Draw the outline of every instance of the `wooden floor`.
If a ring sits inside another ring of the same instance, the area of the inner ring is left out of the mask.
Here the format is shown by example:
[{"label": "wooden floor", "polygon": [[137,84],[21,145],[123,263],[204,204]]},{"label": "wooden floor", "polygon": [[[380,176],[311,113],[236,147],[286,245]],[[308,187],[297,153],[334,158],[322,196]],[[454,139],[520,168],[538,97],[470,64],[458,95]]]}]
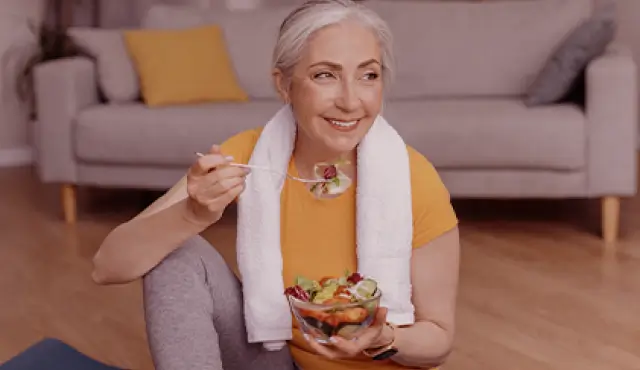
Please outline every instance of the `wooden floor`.
[{"label": "wooden floor", "polygon": [[[445,369],[452,370],[636,370],[640,369],[640,197],[623,201],[621,241],[614,247],[605,247],[598,238],[598,203],[583,201],[458,201],[454,203],[461,219],[463,249],[456,349]],[[0,364],[45,336],[61,338],[87,354],[110,364],[133,369],[151,369],[144,328],[140,283],[105,287],[94,285],[90,278],[90,259],[109,230],[138,212],[149,200],[149,196],[139,192],[90,189],[82,193],[78,226],[69,228],[60,221],[57,187],[40,185],[30,169],[0,169]],[[227,218],[220,230],[220,243],[232,241],[233,219]]]}]

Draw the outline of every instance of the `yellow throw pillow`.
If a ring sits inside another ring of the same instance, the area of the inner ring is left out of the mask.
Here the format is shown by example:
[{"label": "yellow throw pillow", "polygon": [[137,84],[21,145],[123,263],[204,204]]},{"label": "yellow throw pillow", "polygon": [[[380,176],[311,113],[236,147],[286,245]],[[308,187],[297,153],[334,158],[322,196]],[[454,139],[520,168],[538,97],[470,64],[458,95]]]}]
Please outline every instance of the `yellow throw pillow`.
[{"label": "yellow throw pillow", "polygon": [[177,104],[230,101],[243,102],[248,100],[248,96],[238,83],[226,45],[222,30],[215,25],[187,29],[155,30],[134,30],[124,31],[124,39],[139,76],[142,96],[148,106],[163,106]]}]

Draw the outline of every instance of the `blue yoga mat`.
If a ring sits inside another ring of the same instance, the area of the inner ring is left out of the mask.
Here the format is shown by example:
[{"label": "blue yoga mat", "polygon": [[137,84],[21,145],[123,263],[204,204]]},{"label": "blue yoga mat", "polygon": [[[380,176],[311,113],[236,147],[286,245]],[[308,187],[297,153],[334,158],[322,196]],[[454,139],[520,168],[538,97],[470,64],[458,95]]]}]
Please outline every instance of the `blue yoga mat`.
[{"label": "blue yoga mat", "polygon": [[59,340],[50,338],[46,338],[30,347],[0,366],[0,370],[124,370],[118,368],[109,366],[99,362],[83,354],[67,344]]}]

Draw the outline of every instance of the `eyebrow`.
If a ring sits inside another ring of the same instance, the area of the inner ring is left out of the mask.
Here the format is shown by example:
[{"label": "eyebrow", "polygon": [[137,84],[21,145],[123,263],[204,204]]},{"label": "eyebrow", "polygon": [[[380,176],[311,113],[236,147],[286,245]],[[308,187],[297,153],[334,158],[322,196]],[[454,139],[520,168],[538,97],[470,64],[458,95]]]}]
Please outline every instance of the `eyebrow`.
[{"label": "eyebrow", "polygon": [[[342,65],[333,62],[327,61],[321,61],[311,65],[310,68],[312,68],[319,65],[326,65],[334,69],[342,69]],[[363,68],[368,66],[372,64],[376,64],[381,65],[381,63],[376,59],[372,58],[363,62],[358,65],[358,68]]]}]

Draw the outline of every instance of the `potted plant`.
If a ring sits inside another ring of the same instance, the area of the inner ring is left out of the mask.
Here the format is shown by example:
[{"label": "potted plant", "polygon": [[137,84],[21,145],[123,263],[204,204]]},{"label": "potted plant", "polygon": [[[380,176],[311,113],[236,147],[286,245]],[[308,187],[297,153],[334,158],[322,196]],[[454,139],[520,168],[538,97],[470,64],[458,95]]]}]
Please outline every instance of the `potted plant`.
[{"label": "potted plant", "polygon": [[16,80],[16,93],[21,100],[28,103],[30,107],[31,119],[35,117],[34,102],[34,88],[33,73],[36,66],[49,61],[76,56],[84,56],[91,57],[89,53],[76,44],[66,33],[67,26],[62,19],[63,9],[63,1],[53,1],[47,2],[47,14],[54,14],[54,21],[52,25],[45,22],[38,24],[30,22],[28,26],[37,44],[35,50],[26,59]]}]

